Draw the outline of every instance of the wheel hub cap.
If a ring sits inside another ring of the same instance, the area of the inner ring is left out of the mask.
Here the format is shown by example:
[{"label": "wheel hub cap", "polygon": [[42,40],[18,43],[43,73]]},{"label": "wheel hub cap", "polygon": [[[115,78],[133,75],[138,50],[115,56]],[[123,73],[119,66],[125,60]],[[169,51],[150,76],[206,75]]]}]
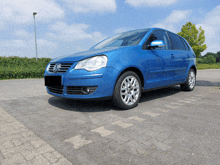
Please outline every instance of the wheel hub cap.
[{"label": "wheel hub cap", "polygon": [[139,87],[139,83],[137,79],[133,76],[127,76],[122,82],[120,92],[121,98],[123,102],[127,105],[133,105],[137,100],[139,96],[140,92]]},{"label": "wheel hub cap", "polygon": [[191,89],[194,88],[195,84],[195,74],[192,70],[189,75],[189,86]]}]

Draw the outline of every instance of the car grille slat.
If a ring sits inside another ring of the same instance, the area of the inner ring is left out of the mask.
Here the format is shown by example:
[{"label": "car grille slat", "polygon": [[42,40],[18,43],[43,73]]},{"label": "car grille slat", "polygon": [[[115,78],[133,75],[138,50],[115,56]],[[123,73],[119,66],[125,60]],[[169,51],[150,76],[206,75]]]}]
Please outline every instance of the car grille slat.
[{"label": "car grille slat", "polygon": [[[64,73],[71,67],[73,63],[59,63],[57,64],[61,64],[61,66],[55,73]],[[48,71],[54,73],[53,71],[53,69],[56,63],[51,63],[49,67]]]},{"label": "car grille slat", "polygon": [[63,92],[63,86],[47,86],[49,91],[52,93],[58,94],[62,94]]},{"label": "car grille slat", "polygon": [[[67,94],[72,95],[85,95],[84,91],[83,93],[83,88],[87,87],[85,86],[67,86],[67,92],[66,90]],[[90,91],[89,95],[90,93],[91,95],[94,91],[95,93],[95,91],[97,88],[97,86],[93,86],[95,87],[89,87]]]},{"label": "car grille slat", "polygon": [[74,94],[79,95],[83,95],[82,88],[83,87],[71,86],[67,86],[67,94]]}]

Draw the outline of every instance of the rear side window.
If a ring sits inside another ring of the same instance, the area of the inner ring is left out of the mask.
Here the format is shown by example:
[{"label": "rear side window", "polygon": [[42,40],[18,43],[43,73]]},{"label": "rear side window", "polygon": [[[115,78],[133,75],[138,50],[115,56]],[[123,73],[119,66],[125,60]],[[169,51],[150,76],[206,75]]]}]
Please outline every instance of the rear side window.
[{"label": "rear side window", "polygon": [[182,41],[179,37],[179,36],[176,35],[169,32],[168,31],[169,38],[171,42],[171,49],[174,50],[186,50],[186,48]]},{"label": "rear side window", "polygon": [[180,37],[185,46],[187,51],[191,50],[190,49],[188,45],[184,39]]}]

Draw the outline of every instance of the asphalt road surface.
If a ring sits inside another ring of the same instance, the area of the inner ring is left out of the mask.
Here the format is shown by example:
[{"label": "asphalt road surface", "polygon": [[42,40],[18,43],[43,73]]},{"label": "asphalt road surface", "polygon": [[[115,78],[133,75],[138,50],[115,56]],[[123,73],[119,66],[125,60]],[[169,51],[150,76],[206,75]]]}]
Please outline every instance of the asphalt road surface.
[{"label": "asphalt road surface", "polygon": [[220,70],[200,70],[197,75],[197,83],[193,92],[185,92],[181,91],[179,86],[143,93],[141,100],[138,107],[128,110],[121,111],[113,106],[110,101],[77,101],[55,97],[46,93],[43,79],[4,80],[0,81],[0,164],[58,164],[94,165],[98,164],[103,165],[113,164],[124,165],[144,164],[155,165],[187,164],[194,165],[216,165],[220,163]]}]

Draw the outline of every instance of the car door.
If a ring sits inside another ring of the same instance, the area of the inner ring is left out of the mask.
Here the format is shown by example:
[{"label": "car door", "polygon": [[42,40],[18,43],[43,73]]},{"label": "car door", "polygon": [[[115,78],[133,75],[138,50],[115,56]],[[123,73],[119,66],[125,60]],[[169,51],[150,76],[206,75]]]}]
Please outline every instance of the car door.
[{"label": "car door", "polygon": [[[151,33],[151,34],[143,46],[143,52],[147,59],[147,62],[145,63],[146,73],[144,76],[145,78],[145,89],[155,88],[158,87],[165,86],[170,84],[170,77],[169,73],[173,68],[171,61],[170,45],[168,37],[165,31],[161,30],[156,30]],[[164,47],[160,47],[152,48],[149,47],[150,43],[155,40],[160,40],[164,41],[165,45]]]},{"label": "car door", "polygon": [[170,50],[172,57],[172,62],[174,66],[175,70],[174,71],[174,75],[173,80],[176,84],[177,83],[184,81],[187,70],[188,65],[189,61],[188,59],[189,57],[190,52],[189,51],[183,42],[181,38],[177,35],[173,33],[167,32],[168,34],[171,45],[171,50]]}]

